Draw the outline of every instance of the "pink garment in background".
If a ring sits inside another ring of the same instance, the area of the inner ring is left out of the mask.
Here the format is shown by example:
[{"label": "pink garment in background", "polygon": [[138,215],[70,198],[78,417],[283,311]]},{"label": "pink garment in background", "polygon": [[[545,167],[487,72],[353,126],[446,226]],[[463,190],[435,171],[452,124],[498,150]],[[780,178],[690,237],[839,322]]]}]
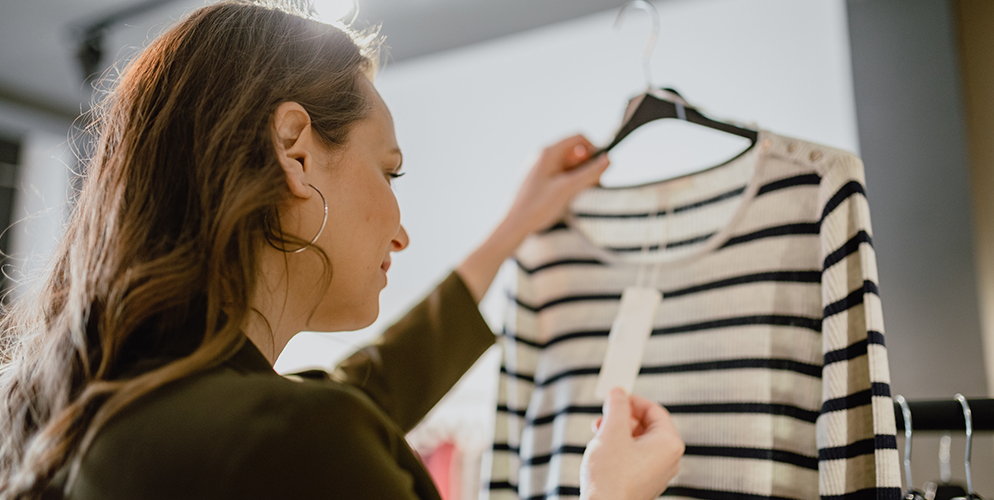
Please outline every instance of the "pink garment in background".
[{"label": "pink garment in background", "polygon": [[423,461],[438,489],[442,500],[460,500],[460,488],[456,446],[452,442],[444,441],[429,454],[423,457]]}]

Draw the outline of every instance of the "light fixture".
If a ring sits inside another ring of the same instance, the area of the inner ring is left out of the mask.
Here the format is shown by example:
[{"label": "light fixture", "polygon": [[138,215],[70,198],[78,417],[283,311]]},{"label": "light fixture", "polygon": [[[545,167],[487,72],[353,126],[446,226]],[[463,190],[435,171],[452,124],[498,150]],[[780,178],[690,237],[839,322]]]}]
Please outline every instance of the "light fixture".
[{"label": "light fixture", "polygon": [[354,20],[358,13],[358,0],[314,0],[313,5],[316,17],[325,22],[331,23],[340,21],[350,25]]}]

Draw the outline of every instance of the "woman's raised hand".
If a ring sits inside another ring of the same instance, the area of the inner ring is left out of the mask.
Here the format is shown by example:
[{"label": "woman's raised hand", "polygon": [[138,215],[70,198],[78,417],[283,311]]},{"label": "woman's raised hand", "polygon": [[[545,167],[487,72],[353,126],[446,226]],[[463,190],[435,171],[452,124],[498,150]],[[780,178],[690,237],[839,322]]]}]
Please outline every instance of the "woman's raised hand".
[{"label": "woman's raised hand", "polygon": [[684,444],[679,435],[668,412],[658,404],[636,395],[629,396],[621,388],[614,388],[604,402],[604,416],[595,423],[595,435],[586,448],[581,465],[581,500],[613,499],[618,500],[648,500],[657,498],[666,488],[679,470],[679,461],[684,451]]},{"label": "woman's raised hand", "polygon": [[577,135],[563,140],[544,149],[520,187],[515,199],[505,221],[517,227],[522,233],[527,234],[549,227],[563,217],[570,202],[580,191],[598,184],[601,175],[610,163],[605,153],[591,159],[596,148],[583,136]]},{"label": "woman's raised hand", "polygon": [[601,175],[610,163],[605,154],[590,158],[595,149],[585,137],[578,135],[563,140],[544,149],[522,184],[510,209],[506,216],[485,242],[466,258],[457,270],[475,300],[479,302],[490,286],[501,264],[529,234],[552,225],[564,216],[570,202],[577,193],[598,183]]}]

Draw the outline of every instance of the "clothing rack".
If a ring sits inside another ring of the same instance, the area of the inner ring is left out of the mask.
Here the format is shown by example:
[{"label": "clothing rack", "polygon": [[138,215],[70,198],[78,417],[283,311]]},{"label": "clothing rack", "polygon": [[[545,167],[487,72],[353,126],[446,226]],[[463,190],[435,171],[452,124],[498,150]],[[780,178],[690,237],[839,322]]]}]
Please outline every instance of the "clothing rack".
[{"label": "clothing rack", "polygon": [[[911,401],[907,402],[911,412],[911,418],[913,431],[965,431],[965,422],[963,409],[960,403],[952,398],[948,400]],[[966,399],[972,414],[972,427],[974,431],[994,431],[994,399]],[[904,430],[904,422],[902,410],[899,404],[895,402],[894,407],[897,426],[897,430]]]}]

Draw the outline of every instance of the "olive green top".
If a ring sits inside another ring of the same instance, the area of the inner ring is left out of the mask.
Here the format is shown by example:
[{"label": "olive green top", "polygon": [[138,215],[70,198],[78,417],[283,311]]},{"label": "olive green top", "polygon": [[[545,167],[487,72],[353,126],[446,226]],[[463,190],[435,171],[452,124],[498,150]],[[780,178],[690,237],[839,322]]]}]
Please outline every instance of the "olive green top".
[{"label": "olive green top", "polygon": [[[291,379],[278,375],[249,340],[235,356],[217,368],[182,380],[147,395],[125,409],[102,429],[83,460],[80,475],[67,497],[74,500],[197,499],[436,499],[440,498],[426,470],[405,441],[404,434],[413,428],[493,342],[494,337],[467,288],[455,272],[450,274],[438,287],[372,345],[361,350],[340,364],[333,373],[315,370]],[[59,481],[54,481],[49,491],[55,498]]]}]

